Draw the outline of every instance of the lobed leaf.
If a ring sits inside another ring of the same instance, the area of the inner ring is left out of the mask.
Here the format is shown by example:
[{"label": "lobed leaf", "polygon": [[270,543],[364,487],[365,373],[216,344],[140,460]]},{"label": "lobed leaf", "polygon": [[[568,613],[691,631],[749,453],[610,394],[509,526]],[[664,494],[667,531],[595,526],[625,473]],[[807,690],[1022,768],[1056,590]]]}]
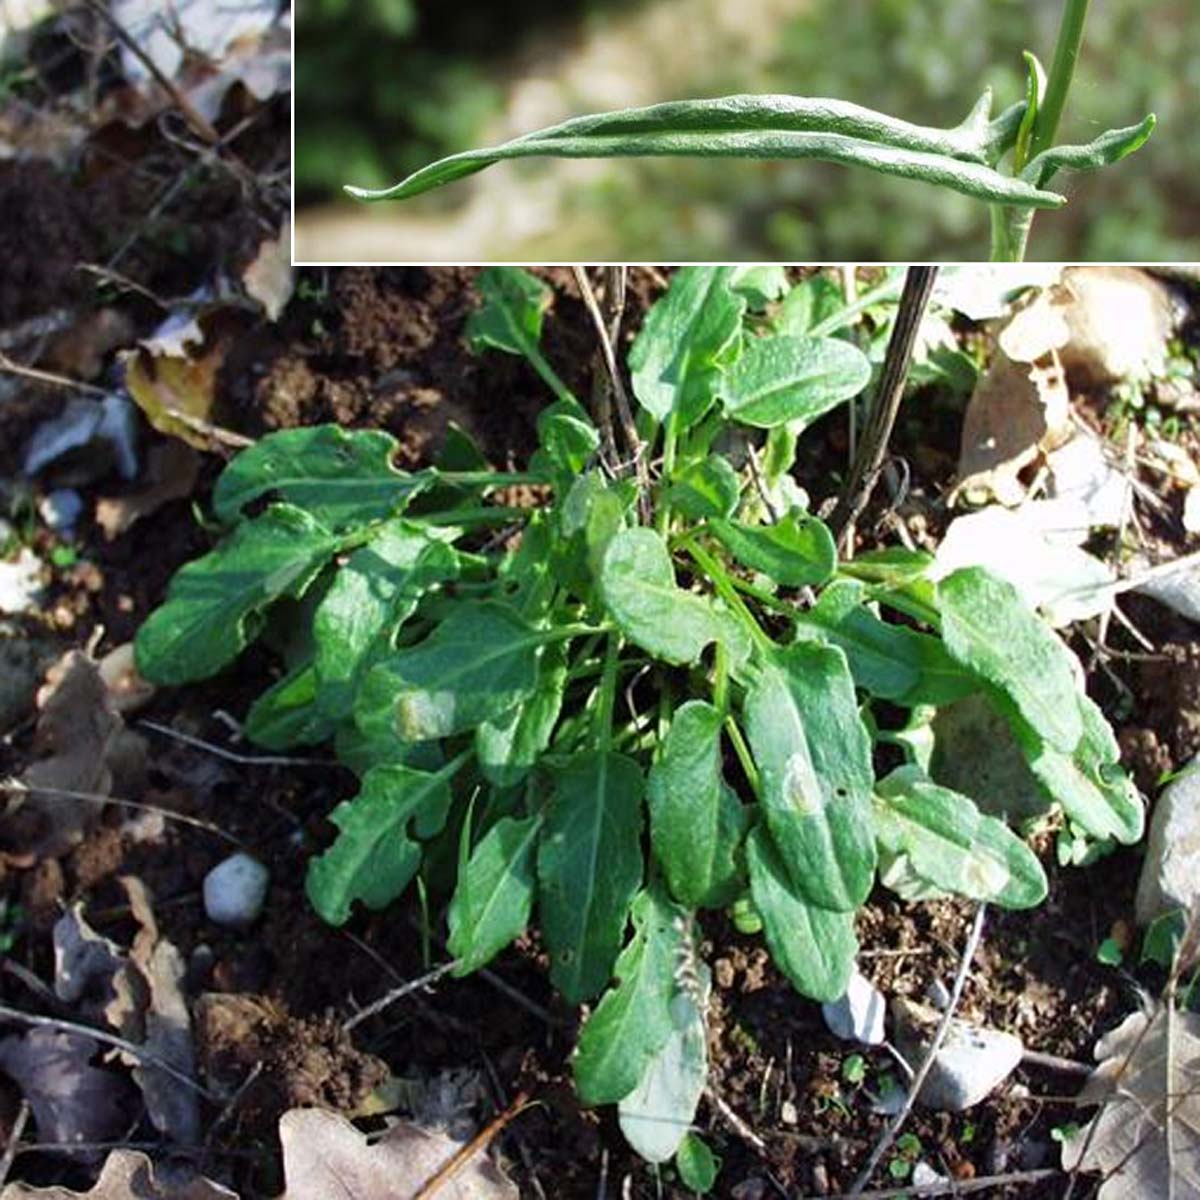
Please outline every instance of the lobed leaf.
[{"label": "lobed leaf", "polygon": [[605,993],[581,1032],[573,1058],[573,1071],[581,1100],[589,1106],[617,1102],[635,1089],[654,1055],[660,1050],[671,1032],[670,1002],[675,989],[675,973],[682,938],[677,923],[686,913],[654,888],[641,892],[631,906],[634,934],[617,959],[613,971],[616,981]]},{"label": "lobed leaf", "polygon": [[780,585],[794,587],[824,584],[833,574],[837,559],[836,547],[829,528],[818,518],[794,509],[774,524],[755,526],[724,519],[712,519],[707,527],[740,564],[766,575]]},{"label": "lobed leaf", "polygon": [[800,993],[819,1002],[833,1002],[845,995],[858,948],[854,932],[853,911],[831,911],[811,903],[798,889],[763,824],[752,829],[747,841],[747,858],[753,903],[762,921],[764,934],[773,960]]},{"label": "lobed leaf", "polygon": [[[530,917],[536,884],[536,846],[542,823],[541,815],[523,818],[503,817],[486,833],[460,869],[456,888],[448,908],[449,939],[446,947],[457,961],[453,973],[462,977],[482,967],[525,930]],[[468,837],[468,827],[464,826],[463,838]]]},{"label": "lobed leaf", "polygon": [[1047,625],[1024,603],[1014,586],[979,566],[959,569],[938,582],[937,590],[944,644],[951,655],[1005,695],[1036,734],[1056,750],[1073,754],[1083,730],[1069,651]]},{"label": "lobed leaf", "polygon": [[1029,847],[1000,820],[980,813],[971,798],[932,782],[915,766],[906,766],[894,771],[877,785],[876,827],[880,843],[893,856],[905,855],[915,874],[945,892],[1016,909],[1034,907],[1046,897],[1048,883],[1040,863]]},{"label": "lobed leaf", "polygon": [[746,694],[744,705],[747,735],[761,778],[760,797],[768,828],[796,889],[813,904],[837,911],[852,911],[864,901],[873,882],[876,854],[871,812],[871,794],[874,781],[870,737],[858,713],[853,683],[845,657],[839,649],[814,643],[800,643],[775,652]]},{"label": "lobed leaf", "polygon": [[177,685],[209,677],[233,661],[257,632],[259,616],[270,603],[284,596],[300,597],[338,547],[339,538],[305,511],[290,505],[276,504],[261,515],[236,527],[230,536],[209,553],[181,568],[171,580],[165,602],[149,616],[138,632],[135,643],[138,671],[148,680],[159,685]]},{"label": "lobed leaf", "polygon": [[871,364],[865,355],[852,343],[834,338],[800,338],[780,334],[753,339],[738,360],[721,375],[720,393],[727,416],[744,424],[767,429],[794,423],[807,424],[864,390],[871,377]]},{"label": "lobed leaf", "polygon": [[215,484],[212,503],[217,518],[226,523],[235,522],[253,500],[272,494],[300,508],[331,529],[340,531],[367,524],[400,511],[412,498],[433,484],[436,472],[412,474],[397,470],[391,463],[398,446],[393,436],[379,430],[349,430],[330,424],[274,432],[234,457]]},{"label": "lobed leaf", "polygon": [[674,713],[658,759],[649,771],[647,791],[652,843],[673,896],[690,907],[722,905],[735,899],[739,875],[737,853],[748,819],[745,809],[721,776],[721,734],[723,715],[705,701],[693,700],[682,704]]},{"label": "lobed leaf", "polygon": [[504,715],[533,692],[537,684],[538,648],[547,641],[546,632],[534,628],[509,606],[497,600],[458,604],[423,642],[399,651],[372,666],[364,677],[354,709],[355,721],[367,736],[395,731],[405,741],[414,742],[451,736]]},{"label": "lobed leaf", "polygon": [[494,147],[463,152],[430,164],[388,189],[345,188],[352,197],[366,201],[405,199],[463,178],[503,160],[531,157],[697,156],[772,159],[815,159],[858,166],[951,188],[991,203],[1050,208],[1062,207],[1066,199],[989,167],[1014,140],[1025,105],[1017,104],[989,123],[991,95],[986,93],[964,124],[948,130],[914,125],[844,101],[783,95],[741,96],[676,102],[575,118]]},{"label": "lobed leaf", "polygon": [[422,854],[420,845],[409,837],[409,821],[424,817],[427,829],[439,827],[451,801],[449,782],[463,761],[462,755],[435,772],[422,771],[403,764],[374,767],[365,774],[358,795],[336,806],[329,819],[341,830],[333,846],[309,863],[305,889],[315,909],[329,924],[342,925],[349,918],[352,902],[358,900],[373,910],[384,908],[402,893],[419,868]]},{"label": "lobed leaf", "polygon": [[539,912],[551,959],[551,978],[568,1003],[576,1004],[595,996],[606,985],[622,942],[628,909],[642,879],[641,810],[644,781],[637,761],[622,754],[583,750],[558,771],[538,852]]},{"label": "lobed leaf", "polygon": [[714,399],[713,389],[723,362],[736,348],[747,301],[730,287],[736,268],[691,266],[680,268],[673,277],[667,292],[649,311],[628,355],[633,391],[641,405],[661,423],[676,413],[680,428],[686,428],[702,417]]}]

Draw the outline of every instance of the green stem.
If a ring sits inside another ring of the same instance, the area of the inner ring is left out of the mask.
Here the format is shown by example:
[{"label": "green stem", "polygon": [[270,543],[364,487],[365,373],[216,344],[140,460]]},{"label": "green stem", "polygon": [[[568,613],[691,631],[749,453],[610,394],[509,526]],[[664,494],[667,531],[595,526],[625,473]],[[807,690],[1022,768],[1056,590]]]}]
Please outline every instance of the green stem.
[{"label": "green stem", "polygon": [[[669,483],[674,470],[677,453],[678,430],[676,413],[672,412],[667,417],[665,426],[662,477],[665,483]],[[659,503],[655,519],[657,531],[665,537],[669,528],[670,514],[670,506],[666,498],[666,491],[664,487]]]},{"label": "green stem", "polygon": [[435,470],[436,480],[448,485],[466,487],[503,487],[526,484],[544,484],[549,482],[549,476],[535,472],[500,472],[487,470],[454,472]]},{"label": "green stem", "polygon": [[736,588],[722,566],[710,555],[694,541],[688,539],[682,546],[708,577],[721,597],[729,606],[734,613],[741,617],[748,631],[760,649],[769,650],[773,645],[743,601]]},{"label": "green stem", "polygon": [[726,713],[728,708],[728,654],[725,644],[721,639],[716,642],[713,693],[713,705],[720,713]]},{"label": "green stem", "polygon": [[1035,121],[1030,150],[1031,159],[1052,147],[1059,127],[1081,49],[1090,0],[1066,0],[1054,59],[1048,75],[1046,90]]},{"label": "green stem", "polygon": [[420,518],[423,523],[433,526],[452,526],[462,524],[504,524],[526,520],[534,513],[532,508],[498,506],[481,506],[447,510],[425,515]]},{"label": "green stem", "polygon": [[992,205],[990,209],[991,219],[991,245],[990,260],[995,263],[1004,262],[1023,262],[1035,212],[1028,208],[1016,208]]},{"label": "green stem", "polygon": [[739,726],[733,716],[729,714],[725,721],[725,729],[756,799],[761,797],[761,782],[758,770]]},{"label": "green stem", "polygon": [[904,273],[902,269],[899,273],[864,293],[807,331],[805,336],[815,338],[828,336],[853,323],[854,319],[869,308],[888,299],[896,298],[902,289],[904,281]]},{"label": "green stem", "polygon": [[525,346],[524,350],[528,360],[538,374],[560,400],[579,406],[578,400],[538,350],[531,346]]},{"label": "green stem", "polygon": [[600,749],[605,752],[611,748],[613,735],[612,724],[618,673],[619,637],[612,633],[607,639],[603,674],[597,693],[597,702],[594,720],[595,739]]}]

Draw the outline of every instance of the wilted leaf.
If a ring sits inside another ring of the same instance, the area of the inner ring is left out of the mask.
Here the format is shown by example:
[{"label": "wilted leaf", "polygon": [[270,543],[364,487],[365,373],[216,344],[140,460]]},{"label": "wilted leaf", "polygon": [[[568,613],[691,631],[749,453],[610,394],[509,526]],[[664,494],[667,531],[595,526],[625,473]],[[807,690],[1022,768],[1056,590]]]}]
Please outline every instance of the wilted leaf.
[{"label": "wilted leaf", "polygon": [[1200,1196],[1200,1015],[1186,1011],[1170,1013],[1161,1003],[1151,1014],[1135,1012],[1097,1042],[1095,1052],[1099,1064],[1075,1101],[1082,1106],[1103,1105],[1096,1117],[1062,1144],[1063,1169],[1101,1172],[1104,1177],[1097,1194],[1100,1200],[1148,1200],[1153,1197],[1193,1200]]},{"label": "wilted leaf", "polygon": [[159,1181],[156,1177],[154,1164],[141,1152],[120,1149],[110,1152],[97,1181],[89,1191],[82,1193],[60,1186],[39,1188],[17,1182],[9,1184],[0,1195],[0,1200],[134,1200],[238,1200],[237,1194],[207,1178],[198,1176],[180,1182],[178,1167],[171,1171],[171,1182]]},{"label": "wilted leaf", "polygon": [[215,335],[193,354],[157,354],[143,346],[120,354],[125,366],[125,386],[153,427],[163,433],[178,438],[200,450],[211,450],[212,438],[204,430],[211,422],[218,373],[228,350],[228,343]]},{"label": "wilted leaf", "polygon": [[285,222],[278,235],[262,242],[255,257],[242,273],[242,281],[248,295],[260,303],[269,320],[277,321],[293,294],[294,282],[290,250],[290,222]]},{"label": "wilted leaf", "polygon": [[[371,1140],[341,1115],[320,1109],[294,1109],[281,1116],[279,1131],[287,1186],[282,1200],[396,1200],[411,1200],[462,1148],[462,1144],[439,1131],[400,1121],[375,1140]],[[437,1190],[438,1200],[518,1200],[519,1191],[491,1160],[483,1146]]]}]

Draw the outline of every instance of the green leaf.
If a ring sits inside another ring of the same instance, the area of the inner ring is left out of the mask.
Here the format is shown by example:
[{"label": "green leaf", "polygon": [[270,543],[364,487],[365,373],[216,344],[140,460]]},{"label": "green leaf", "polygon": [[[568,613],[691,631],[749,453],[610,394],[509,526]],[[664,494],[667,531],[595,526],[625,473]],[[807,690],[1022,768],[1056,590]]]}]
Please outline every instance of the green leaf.
[{"label": "green leaf", "polygon": [[760,774],[762,808],[773,839],[798,891],[817,906],[840,911],[854,911],[866,898],[873,882],[876,854],[870,802],[874,778],[871,755],[871,739],[859,715],[846,658],[838,648],[802,642],[774,653],[746,694],[744,706],[747,736]]},{"label": "green leaf", "polygon": [[676,988],[675,974],[682,937],[676,923],[687,914],[652,888],[639,894],[632,905],[633,936],[618,956],[613,972],[617,982],[608,989],[583,1027],[573,1058],[573,1070],[581,1102],[591,1106],[617,1102],[635,1089],[654,1055],[661,1049],[672,1029],[670,1003]]},{"label": "green leaf", "polygon": [[914,872],[942,891],[1015,909],[1034,907],[1046,897],[1047,881],[1040,863],[1028,846],[999,820],[980,813],[971,798],[933,783],[915,766],[906,766],[895,770],[877,786],[876,827],[880,843],[892,856],[906,855]]},{"label": "green leaf", "polygon": [[1018,130],[1017,138],[1013,152],[1014,170],[1019,173],[1028,162],[1034,131],[1047,83],[1046,73],[1039,59],[1031,51],[1024,51],[1023,56],[1027,70],[1026,101],[1026,109]]},{"label": "green leaf", "polygon": [[1069,651],[1046,624],[1022,601],[1015,587],[980,567],[967,567],[954,572],[938,582],[937,592],[944,644],[952,656],[1005,694],[1035,732],[1053,748],[1071,755],[1084,732]]},{"label": "green leaf", "polygon": [[482,838],[459,874],[457,886],[448,908],[449,937],[448,950],[457,961],[453,974],[462,977],[480,968],[523,932],[529,921],[535,889],[535,850],[542,823],[540,815],[525,818],[503,817]]},{"label": "green leaf", "polygon": [[537,428],[541,451],[531,465],[537,470],[542,455],[558,470],[570,478],[580,474],[597,451],[600,440],[599,433],[581,406],[573,400],[559,400],[540,411],[537,420]]},{"label": "green leaf", "polygon": [[653,847],[675,898],[690,907],[725,905],[735,899],[741,886],[737,852],[749,819],[743,806],[721,776],[721,742],[722,714],[706,701],[687,701],[675,711],[659,757],[649,772],[647,794]]},{"label": "green leaf", "polygon": [[358,900],[371,909],[383,909],[403,892],[421,864],[421,846],[409,838],[409,821],[420,817],[434,827],[440,823],[451,801],[449,782],[466,757],[460,756],[435,772],[426,772],[401,764],[375,767],[365,774],[359,794],[336,807],[329,819],[341,830],[333,846],[309,863],[305,890],[316,911],[330,924],[341,925],[349,918],[353,901]]},{"label": "green leaf", "polygon": [[747,843],[747,857],[753,901],[762,921],[764,934],[773,960],[800,993],[818,1002],[833,1002],[845,995],[858,948],[854,932],[854,912],[835,912],[813,905],[798,892],[763,824],[751,830]]},{"label": "green leaf", "polygon": [[902,546],[894,546],[860,554],[843,567],[857,579],[895,589],[899,589],[923,579],[935,560],[933,555],[926,551],[910,550]]},{"label": "green leaf", "polygon": [[714,401],[713,390],[722,362],[736,347],[746,300],[729,289],[734,267],[689,267],[677,269],[666,294],[651,307],[628,355],[633,391],[642,406],[661,423],[674,412],[681,430],[696,422]]},{"label": "green leaf", "polygon": [[1120,750],[1112,731],[1100,710],[1085,694],[1078,693],[1075,698],[1076,710],[1082,723],[1083,733],[1072,754],[1064,754],[1049,744],[1021,722],[1014,723],[1014,730],[1025,751],[1029,767],[1050,798],[1058,804],[1073,823],[1098,840],[1110,837],[1124,844],[1133,844],[1140,840],[1144,831],[1144,805],[1135,785],[1119,765]]},{"label": "green leaf", "polygon": [[607,611],[625,635],[644,650],[677,666],[697,661],[705,646],[719,635],[710,607],[702,598],[677,587],[669,552],[661,536],[651,529],[640,527],[621,530],[610,540],[600,568],[600,583]]},{"label": "green leaf", "polygon": [[472,150],[437,161],[387,189],[345,188],[349,195],[361,200],[405,199],[471,175],[501,160],[535,156],[600,157],[653,155],[795,159],[811,158],[867,168],[952,188],[987,202],[1049,208],[1060,208],[1066,200],[988,167],[1013,141],[1025,106],[1016,105],[989,123],[991,96],[987,92],[963,124],[947,130],[912,125],[844,101],[783,95],[741,96],[676,102],[575,118],[489,149]]},{"label": "green leaf", "polygon": [[700,965],[698,971],[701,996],[694,997],[682,989],[677,990],[670,1006],[671,1026],[667,1039],[648,1064],[636,1088],[619,1102],[618,1119],[624,1138],[644,1160],[654,1163],[666,1162],[676,1154],[692,1124],[707,1082],[707,1032],[704,1014],[710,983],[708,966]]},{"label": "green leaf", "polygon": [[1116,163],[1141,148],[1153,133],[1157,122],[1156,117],[1151,113],[1138,125],[1112,130],[1083,145],[1062,145],[1050,148],[1034,158],[1021,173],[1020,178],[1035,187],[1047,186],[1060,169],[1083,171],[1098,169]]},{"label": "green leaf", "polygon": [[393,436],[379,430],[350,430],[329,424],[272,433],[236,456],[221,474],[213,491],[213,508],[217,518],[226,523],[237,521],[247,505],[268,493],[303,509],[331,530],[346,530],[395,514],[436,480],[436,472],[412,474],[397,470],[391,465],[398,446]]},{"label": "green leaf", "polygon": [[693,1133],[688,1133],[681,1143],[675,1157],[675,1164],[682,1184],[691,1191],[703,1195],[710,1191],[714,1186],[721,1167],[721,1161],[701,1138]]},{"label": "green leaf", "polygon": [[707,458],[689,463],[676,472],[666,493],[666,501],[683,516],[698,521],[713,517],[722,518],[731,516],[737,507],[740,496],[741,484],[736,471],[724,457],[712,455]]},{"label": "green leaf", "polygon": [[285,676],[259,696],[248,711],[242,730],[254,744],[276,751],[299,745],[314,745],[328,740],[334,733],[337,721],[317,707],[318,682],[314,665],[311,660]]},{"label": "green leaf", "polygon": [[753,339],[739,359],[723,373],[719,387],[726,415],[744,424],[766,429],[797,422],[807,425],[838,405],[862,392],[871,378],[871,364],[865,355],[850,342],[833,338],[803,338],[775,335]]},{"label": "green leaf", "polygon": [[979,689],[979,681],[951,657],[939,639],[881,619],[866,604],[865,588],[855,580],[837,579],[823,591],[817,604],[797,620],[797,640],[816,635],[844,650],[855,682],[873,695],[909,707],[925,704],[939,706],[949,704]]},{"label": "green leaf", "polygon": [[273,505],[265,513],[236,527],[230,536],[212,551],[180,569],[170,582],[164,604],[153,612],[138,632],[135,644],[138,669],[147,680],[160,685],[177,685],[209,677],[233,661],[259,630],[261,612],[280,596],[300,597],[338,547],[339,539],[303,510],[287,505]]},{"label": "green leaf", "polygon": [[786,269],[782,264],[759,264],[737,267],[731,280],[731,289],[745,297],[751,310],[762,311],[772,302],[780,299],[789,291],[790,285]]},{"label": "green leaf", "polygon": [[820,272],[810,275],[794,287],[787,295],[772,323],[772,328],[776,333],[799,337],[809,334],[810,330],[826,321],[831,320],[846,308],[846,299],[837,281]]},{"label": "green leaf", "polygon": [[318,701],[323,710],[340,718],[350,707],[360,671],[371,656],[392,646],[399,628],[414,613],[423,595],[437,584],[459,577],[459,556],[437,533],[407,520],[399,519],[385,523],[368,543],[352,553],[337,574],[313,615],[313,633],[316,644],[315,666],[320,689]]},{"label": "green leaf", "polygon": [[795,587],[824,584],[833,575],[837,559],[836,545],[828,527],[818,518],[793,509],[772,525],[754,526],[723,519],[715,519],[709,522],[710,530],[740,564],[765,574],[781,586]]},{"label": "green leaf", "polygon": [[395,730],[405,742],[446,737],[469,730],[485,721],[501,717],[532,693],[537,685],[537,649],[548,640],[545,631],[533,628],[510,606],[497,601],[461,602],[429,637],[376,663],[365,674],[354,710],[356,722],[366,735]]},{"label": "green leaf", "polygon": [[561,711],[567,675],[566,647],[562,642],[543,647],[540,657],[536,688],[527,700],[501,717],[485,721],[476,729],[475,750],[481,773],[489,782],[498,787],[509,787],[521,782],[547,747]]},{"label": "green leaf", "polygon": [[622,942],[629,906],[642,880],[641,837],[643,776],[635,760],[613,752],[583,751],[557,772],[538,855],[539,912],[551,959],[551,979],[569,1004],[577,1004],[598,994],[606,984]]}]

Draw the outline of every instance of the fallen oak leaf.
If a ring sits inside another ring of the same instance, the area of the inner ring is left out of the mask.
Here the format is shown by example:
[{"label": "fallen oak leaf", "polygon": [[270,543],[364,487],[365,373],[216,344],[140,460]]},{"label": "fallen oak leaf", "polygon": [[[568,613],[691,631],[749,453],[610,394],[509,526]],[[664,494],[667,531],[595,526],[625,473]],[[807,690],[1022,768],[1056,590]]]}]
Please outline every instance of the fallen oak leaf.
[{"label": "fallen oak leaf", "polygon": [[125,532],[138,521],[156,511],[169,501],[190,497],[199,474],[201,458],[192,446],[175,439],[156,444],[148,453],[144,484],[140,490],[121,496],[100,498],[96,503],[95,518],[104,533],[106,540],[111,541]]},{"label": "fallen oak leaf", "polygon": [[237,1194],[205,1177],[197,1176],[183,1182],[166,1182],[157,1180],[154,1165],[147,1156],[139,1152],[121,1149],[110,1152],[96,1184],[84,1194],[60,1186],[41,1188],[19,1183],[9,1184],[0,1194],[0,1200],[131,1200],[135,1197],[139,1200],[238,1200]]}]

